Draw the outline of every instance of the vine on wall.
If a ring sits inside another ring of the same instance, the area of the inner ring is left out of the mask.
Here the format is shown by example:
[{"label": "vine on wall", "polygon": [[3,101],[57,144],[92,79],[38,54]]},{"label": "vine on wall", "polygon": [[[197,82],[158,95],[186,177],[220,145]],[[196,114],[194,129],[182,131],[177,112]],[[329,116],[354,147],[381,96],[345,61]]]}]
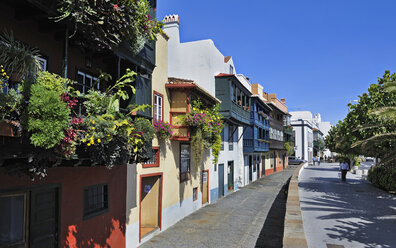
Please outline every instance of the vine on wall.
[{"label": "vine on wall", "polygon": [[197,168],[202,160],[203,149],[205,148],[207,149],[211,148],[214,157],[213,164],[217,164],[218,158],[220,152],[221,146],[221,138],[220,134],[224,126],[224,124],[219,113],[220,106],[221,105],[217,104],[211,107],[206,106],[201,100],[197,99],[197,100],[192,101],[192,111],[184,116],[182,118],[185,125],[189,126],[192,130],[192,141],[191,139],[192,146],[193,160]]}]

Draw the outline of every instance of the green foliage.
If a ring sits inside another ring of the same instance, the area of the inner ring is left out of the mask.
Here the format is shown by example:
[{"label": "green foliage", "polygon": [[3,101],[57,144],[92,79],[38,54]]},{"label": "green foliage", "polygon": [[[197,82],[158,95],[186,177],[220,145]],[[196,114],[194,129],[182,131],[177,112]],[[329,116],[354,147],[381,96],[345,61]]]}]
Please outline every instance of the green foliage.
[{"label": "green foliage", "polygon": [[135,54],[139,52],[147,41],[155,39],[157,33],[161,32],[162,23],[154,19],[149,15],[150,11],[150,3],[146,0],[110,0],[102,1],[80,0],[59,0],[59,6],[58,10],[61,16],[56,17],[54,21],[68,20],[75,24],[75,32],[79,31],[84,38],[80,42],[87,47],[99,49],[106,48],[117,47],[123,42],[127,43]]},{"label": "green foliage", "polygon": [[62,102],[59,93],[48,89],[42,85],[38,84],[33,84],[31,91],[31,96],[28,108],[28,129],[31,133],[30,139],[32,144],[37,147],[48,149],[52,148],[59,144],[65,136],[65,132],[69,126],[70,110],[65,102]]},{"label": "green foliage", "polygon": [[370,168],[368,175],[368,180],[374,185],[385,190],[390,191],[396,191],[396,169],[394,168],[390,168],[383,166],[374,166]]},{"label": "green foliage", "polygon": [[4,119],[13,120],[19,120],[21,114],[22,106],[22,95],[18,93],[14,89],[10,89],[8,93],[9,94],[4,94],[2,90],[0,88],[0,120],[6,120]]},{"label": "green foliage", "polygon": [[284,145],[284,147],[287,151],[287,153],[289,156],[294,154],[294,142],[285,142]]},{"label": "green foliage", "polygon": [[203,138],[203,134],[201,129],[196,129],[193,133],[191,137],[192,158],[193,161],[197,170],[198,170],[199,167],[201,163],[203,154],[204,146]]},{"label": "green foliage", "polygon": [[83,103],[84,106],[88,116],[95,115],[100,115],[105,114],[110,112],[111,113],[117,112],[118,109],[117,106],[110,105],[111,100],[111,96],[109,96],[105,93],[99,92],[100,91],[89,90],[88,93],[84,95],[85,100]]},{"label": "green foliage", "polygon": [[66,92],[66,89],[67,85],[72,84],[72,81],[64,78],[59,75],[45,71],[41,71],[36,74],[38,75],[36,79],[35,84],[43,86],[46,90],[52,91],[60,95]]},{"label": "green foliage", "polygon": [[392,91],[391,85],[396,81],[396,74],[391,75],[389,71],[385,71],[383,78],[379,78],[377,84],[370,85],[368,92],[361,95],[357,104],[348,104],[349,112],[344,120],[331,129],[326,139],[326,146],[331,150],[335,152],[347,154],[363,155],[373,157],[380,157],[383,163],[388,162],[396,159],[396,157],[391,155],[396,154],[396,139],[396,127],[395,118],[389,118],[390,112],[385,113],[378,110],[391,109],[396,107],[396,91]]},{"label": "green foliage", "polygon": [[33,76],[36,74],[40,66],[39,62],[37,58],[39,55],[39,51],[36,49],[28,46],[22,42],[15,40],[12,33],[8,33],[4,32],[0,37],[0,64],[4,66],[5,69],[12,78],[12,74],[18,77],[13,80],[20,81],[24,77]]},{"label": "green foliage", "polygon": [[[220,105],[218,104],[209,107],[204,104],[201,100],[197,99],[197,100],[192,101],[192,111],[184,116],[182,118],[183,123],[191,128],[195,135],[202,135],[202,146],[207,149],[212,147],[212,153],[215,158],[213,162],[217,161],[218,156],[220,152],[221,144],[221,138],[220,134],[224,126],[223,122],[219,113]],[[202,159],[202,155],[199,157],[199,154],[203,152],[200,150],[200,146],[197,145],[197,152],[194,151],[194,146],[192,146],[193,153],[197,153],[198,157]],[[197,134],[196,130],[200,130],[201,134]],[[219,144],[219,139],[220,141],[220,147]]]},{"label": "green foliage", "polygon": [[[119,112],[119,103],[121,99],[126,100],[130,98],[127,92],[127,88],[131,90],[134,95],[135,89],[132,85],[135,79],[136,73],[128,69],[127,69],[125,74],[119,79],[118,79],[114,85],[110,87],[103,93],[98,91],[92,90],[88,91],[88,93],[83,96],[86,99],[83,103],[88,115],[115,114]],[[112,78],[102,73],[100,77],[103,80],[108,80]],[[137,106],[140,108],[145,108],[145,106]]]},{"label": "green foliage", "polygon": [[215,166],[217,164],[220,151],[222,146],[221,141],[221,136],[219,135],[214,136],[216,137],[214,144],[212,146],[212,154],[214,157],[212,162]]},{"label": "green foliage", "polygon": [[143,141],[146,142],[151,142],[154,137],[155,133],[155,128],[152,126],[150,121],[146,119],[142,118],[138,118],[134,120],[133,123],[137,132],[141,132],[143,136]]},{"label": "green foliage", "polygon": [[[91,158],[95,163],[100,164],[104,163],[107,167],[111,168],[116,164],[120,164],[128,162],[134,163],[145,162],[150,158],[151,152],[151,140],[153,139],[155,131],[149,120],[141,118],[133,119],[127,115],[120,113],[119,106],[120,99],[127,100],[129,96],[126,89],[129,89],[135,94],[135,90],[132,84],[135,79],[136,73],[128,69],[125,74],[103,93],[96,91],[89,91],[84,97],[84,103],[88,117],[84,120],[83,127],[85,133],[82,142],[90,152]],[[149,106],[146,105],[135,106],[134,110],[143,110]]]}]

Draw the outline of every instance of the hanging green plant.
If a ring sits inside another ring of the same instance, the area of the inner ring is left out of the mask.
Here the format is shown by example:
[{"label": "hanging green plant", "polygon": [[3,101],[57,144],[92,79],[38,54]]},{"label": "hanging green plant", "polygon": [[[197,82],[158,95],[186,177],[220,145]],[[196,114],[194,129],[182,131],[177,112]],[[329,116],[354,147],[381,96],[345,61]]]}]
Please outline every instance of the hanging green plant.
[{"label": "hanging green plant", "polygon": [[58,21],[66,20],[74,24],[74,33],[79,32],[84,38],[79,41],[87,47],[93,48],[99,50],[105,48],[109,48],[118,47],[122,42],[126,42],[135,54],[139,52],[147,41],[155,39],[157,33],[161,32],[162,23],[158,21],[150,16],[150,3],[146,0],[98,0],[94,1],[90,0],[59,0],[59,6],[58,11],[60,15],[54,19]]},{"label": "hanging green plant", "polygon": [[[192,101],[192,111],[184,116],[182,118],[184,125],[188,126],[196,132],[192,137],[192,141],[194,139],[194,135],[202,135],[202,149],[205,148],[207,149],[212,148],[212,154],[214,157],[213,164],[217,164],[218,158],[221,148],[221,138],[220,134],[224,126],[223,122],[219,113],[220,106],[217,104],[213,106],[208,107],[199,99],[195,99],[197,100]],[[201,134],[196,134],[198,129]],[[198,158],[202,159],[202,155],[199,158]]]},{"label": "hanging green plant", "polygon": [[68,127],[71,112],[66,103],[62,101],[58,93],[58,92],[50,90],[44,86],[39,84],[33,84],[31,90],[31,95],[28,107],[28,131],[32,133],[30,139],[33,146],[49,149],[54,147],[59,144],[65,136],[64,134]]},{"label": "hanging green plant", "polygon": [[0,34],[0,64],[5,68],[1,68],[6,70],[8,74],[7,78],[14,82],[20,82],[25,77],[34,76],[37,72],[39,70],[40,66],[38,59],[39,53],[38,49],[32,48],[28,46],[22,42],[14,39],[12,31],[11,33],[4,32],[3,34]]},{"label": "hanging green plant", "polygon": [[197,170],[198,170],[199,167],[201,163],[203,154],[204,146],[202,131],[201,129],[195,129],[191,137],[191,143],[192,155],[193,161]]}]

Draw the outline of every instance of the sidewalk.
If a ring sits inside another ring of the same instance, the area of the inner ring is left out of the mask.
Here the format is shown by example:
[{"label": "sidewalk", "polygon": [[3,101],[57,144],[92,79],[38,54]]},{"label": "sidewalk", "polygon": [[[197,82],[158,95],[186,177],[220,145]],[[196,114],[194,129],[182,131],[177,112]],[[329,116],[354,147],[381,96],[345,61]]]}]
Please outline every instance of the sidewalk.
[{"label": "sidewalk", "polygon": [[389,248],[396,247],[396,197],[371,185],[371,184],[357,175],[348,173],[346,183],[342,182],[338,176],[338,163],[329,164],[324,163],[319,166],[310,166],[304,169],[299,179],[300,197],[305,232],[309,247],[354,247],[358,248],[369,247],[381,248],[385,247]]},{"label": "sidewalk", "polygon": [[[255,247],[259,236],[272,204],[283,186],[291,176],[296,166],[290,166],[290,168],[272,175],[266,176],[223,198],[212,204],[206,206],[195,212],[145,243],[140,247],[147,248],[151,248],[155,247],[162,248],[168,247],[172,248],[187,247],[185,248],[202,247],[216,248],[225,247]],[[284,219],[280,219],[279,222],[283,224]]]}]

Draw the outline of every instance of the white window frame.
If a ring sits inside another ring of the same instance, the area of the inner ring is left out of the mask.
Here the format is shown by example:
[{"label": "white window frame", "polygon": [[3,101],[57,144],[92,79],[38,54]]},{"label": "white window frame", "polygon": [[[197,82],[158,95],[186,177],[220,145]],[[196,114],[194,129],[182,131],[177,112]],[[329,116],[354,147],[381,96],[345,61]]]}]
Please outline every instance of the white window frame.
[{"label": "white window frame", "polygon": [[162,121],[163,119],[162,113],[163,107],[163,96],[158,94],[159,93],[154,93],[154,117],[153,115],[154,120],[158,121]]},{"label": "white window frame", "polygon": [[[86,93],[86,87],[89,87],[89,89],[93,89],[93,82],[97,81],[97,90],[101,89],[100,88],[100,84],[98,78],[95,77],[86,73],[79,71],[77,71],[77,74],[83,77],[82,87],[82,93]],[[87,83],[86,79],[89,79],[89,86],[87,85],[88,81]]]},{"label": "white window frame", "polygon": [[47,68],[48,60],[45,58],[37,56],[38,57],[36,57],[40,64],[40,67],[43,63],[43,66],[39,69],[42,71],[47,71]]}]

